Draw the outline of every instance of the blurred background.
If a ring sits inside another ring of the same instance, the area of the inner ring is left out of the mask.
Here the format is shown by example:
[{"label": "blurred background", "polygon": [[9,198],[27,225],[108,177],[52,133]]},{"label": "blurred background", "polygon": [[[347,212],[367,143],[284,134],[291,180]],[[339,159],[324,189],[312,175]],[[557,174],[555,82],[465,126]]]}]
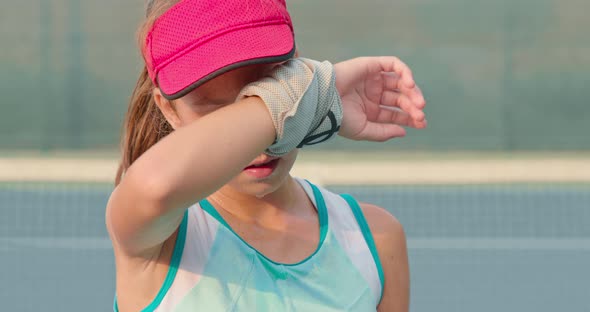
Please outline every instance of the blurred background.
[{"label": "blurred background", "polygon": [[[411,311],[590,311],[590,200],[590,21],[588,0],[506,0],[494,1],[452,0],[287,0],[295,24],[296,38],[302,56],[334,62],[365,55],[396,55],[409,64],[428,101],[428,130],[410,131],[406,138],[378,144],[336,140],[304,151],[293,173],[329,188],[385,207],[400,219],[407,233],[412,280]],[[7,311],[106,311],[111,309],[114,292],[114,266],[112,252],[104,226],[104,207],[112,190],[122,123],[129,97],[142,66],[134,35],[144,13],[143,1],[23,0],[0,4],[0,236],[0,298]]]}]

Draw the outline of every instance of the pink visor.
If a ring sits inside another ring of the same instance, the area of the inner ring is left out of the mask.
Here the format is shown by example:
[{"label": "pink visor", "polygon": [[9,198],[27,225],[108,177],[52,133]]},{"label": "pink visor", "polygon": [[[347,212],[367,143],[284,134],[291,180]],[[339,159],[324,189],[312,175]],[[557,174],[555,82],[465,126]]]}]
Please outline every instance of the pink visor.
[{"label": "pink visor", "polygon": [[231,70],[248,65],[281,62],[289,59],[294,55],[295,47],[292,23],[284,0],[184,0],[175,5],[157,20],[147,37],[145,44],[144,55],[149,74],[155,85],[159,87],[164,97],[170,100],[182,97],[209,80]]}]

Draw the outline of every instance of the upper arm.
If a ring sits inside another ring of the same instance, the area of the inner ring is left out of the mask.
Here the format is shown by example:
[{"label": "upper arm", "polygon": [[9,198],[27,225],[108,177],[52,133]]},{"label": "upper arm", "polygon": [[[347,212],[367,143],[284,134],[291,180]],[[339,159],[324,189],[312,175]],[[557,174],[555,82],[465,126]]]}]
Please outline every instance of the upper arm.
[{"label": "upper arm", "polygon": [[363,203],[359,203],[362,209],[374,239],[383,270],[385,281],[383,287],[383,295],[378,307],[378,311],[398,312],[407,312],[409,309],[409,295],[410,291],[409,270],[406,240],[403,228],[399,221],[392,215],[382,208],[374,205]]},{"label": "upper arm", "polygon": [[141,183],[134,182],[134,175],[127,175],[115,189],[109,199],[106,210],[106,226],[114,247],[130,256],[136,256],[148,253],[152,250],[157,250],[177,229],[183,218],[185,209],[176,209],[165,211],[166,204],[161,189],[145,180]]}]

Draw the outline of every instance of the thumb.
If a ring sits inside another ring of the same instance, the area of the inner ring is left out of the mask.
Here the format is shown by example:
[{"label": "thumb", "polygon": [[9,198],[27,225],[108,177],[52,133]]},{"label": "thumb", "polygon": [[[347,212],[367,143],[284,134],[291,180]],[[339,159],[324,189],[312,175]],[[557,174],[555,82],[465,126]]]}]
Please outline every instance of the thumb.
[{"label": "thumb", "polygon": [[357,139],[362,140],[381,142],[384,142],[390,139],[400,137],[404,137],[406,134],[406,130],[402,127],[398,125],[392,124],[384,124],[382,123],[368,122],[365,127],[358,135]]}]

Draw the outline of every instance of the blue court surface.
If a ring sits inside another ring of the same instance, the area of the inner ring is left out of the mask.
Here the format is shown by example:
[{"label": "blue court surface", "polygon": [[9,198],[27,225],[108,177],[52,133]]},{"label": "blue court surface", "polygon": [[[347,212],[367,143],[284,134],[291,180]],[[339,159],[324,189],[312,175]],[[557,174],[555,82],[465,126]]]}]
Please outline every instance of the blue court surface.
[{"label": "blue court surface", "polygon": [[[507,185],[474,186],[348,186],[329,187],[332,191],[352,194],[361,200],[381,205],[397,216],[404,226],[407,234],[411,269],[411,311],[476,311],[480,312],[515,311],[590,311],[590,197],[590,185]],[[0,298],[3,311],[107,311],[111,310],[114,291],[114,266],[112,252],[104,224],[104,208],[112,186],[97,184],[5,184],[0,184]]]}]

